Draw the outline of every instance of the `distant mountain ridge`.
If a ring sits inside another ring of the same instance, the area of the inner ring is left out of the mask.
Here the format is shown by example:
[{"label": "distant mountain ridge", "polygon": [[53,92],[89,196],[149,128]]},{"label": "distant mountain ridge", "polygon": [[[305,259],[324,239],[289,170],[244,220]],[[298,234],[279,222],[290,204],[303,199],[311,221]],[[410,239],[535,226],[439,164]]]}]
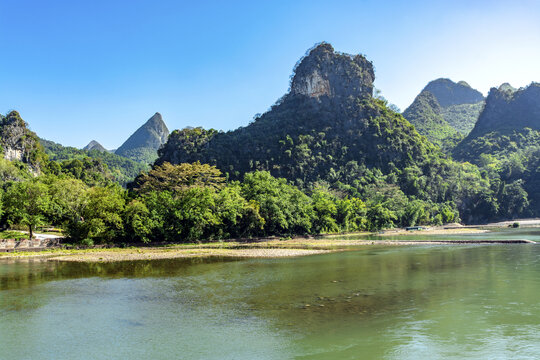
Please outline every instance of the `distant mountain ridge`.
[{"label": "distant mountain ridge", "polygon": [[430,141],[443,147],[446,139],[456,137],[458,133],[444,118],[443,113],[443,109],[440,105],[436,97],[429,91],[422,91],[415,99],[411,105],[403,112],[403,116],[413,124],[419,133],[427,137]]},{"label": "distant mountain ridge", "polygon": [[157,157],[157,151],[167,140],[169,135],[169,131],[160,113],[156,112],[150,119],[133,133],[115,152],[115,154],[129,158],[133,160],[148,163],[152,163]]}]

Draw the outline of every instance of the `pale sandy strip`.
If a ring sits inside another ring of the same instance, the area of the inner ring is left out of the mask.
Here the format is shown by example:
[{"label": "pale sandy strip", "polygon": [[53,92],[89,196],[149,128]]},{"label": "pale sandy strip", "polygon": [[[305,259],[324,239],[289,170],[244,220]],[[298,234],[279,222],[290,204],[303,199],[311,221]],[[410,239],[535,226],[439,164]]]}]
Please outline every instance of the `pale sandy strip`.
[{"label": "pale sandy strip", "polygon": [[232,257],[267,258],[290,257],[311,255],[329,252],[328,250],[292,249],[277,249],[273,248],[265,249],[258,248],[256,249],[211,249],[189,250],[137,251],[122,251],[108,252],[104,251],[100,252],[69,255],[53,257],[47,260],[81,262],[102,262],[123,261],[144,260],[167,259],[220,256],[227,257]]}]

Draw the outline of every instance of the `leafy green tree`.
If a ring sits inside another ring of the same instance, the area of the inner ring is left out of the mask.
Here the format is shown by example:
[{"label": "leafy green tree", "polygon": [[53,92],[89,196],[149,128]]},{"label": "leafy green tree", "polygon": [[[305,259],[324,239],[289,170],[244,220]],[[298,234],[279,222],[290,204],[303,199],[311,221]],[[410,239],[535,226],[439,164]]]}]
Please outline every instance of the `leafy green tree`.
[{"label": "leafy green tree", "polygon": [[357,198],[351,198],[349,199],[338,200],[336,205],[337,209],[336,219],[340,227],[341,231],[356,231],[363,230],[367,229],[367,224],[368,222],[366,217],[367,209],[366,205],[361,199]]},{"label": "leafy green tree", "polygon": [[336,219],[338,211],[336,204],[336,199],[327,191],[321,188],[317,188],[313,193],[312,196],[314,215],[312,228],[317,233],[323,232],[330,233],[339,231],[339,228]]},{"label": "leafy green tree", "polygon": [[59,225],[69,221],[79,221],[88,204],[88,199],[87,195],[89,188],[82,180],[71,178],[64,178],[53,176],[42,177],[42,181],[48,185],[48,190],[51,202],[48,212],[48,216],[51,222]]},{"label": "leafy green tree", "polygon": [[247,200],[256,202],[260,208],[260,214],[264,220],[264,229],[263,231],[265,235],[276,234],[299,234],[310,233],[312,230],[312,219],[314,214],[311,199],[297,188],[288,184],[285,179],[278,179],[271,176],[269,172],[263,171],[259,171],[251,173],[247,173],[242,184],[242,194]]},{"label": "leafy green tree", "polygon": [[196,162],[191,164],[185,163],[174,165],[166,162],[161,165],[157,165],[147,173],[141,173],[130,187],[138,193],[143,193],[151,191],[159,191],[166,190],[174,192],[178,192],[195,187],[200,187],[211,188],[215,190],[222,188],[224,185],[225,179],[216,167]]},{"label": "leafy green tree", "polygon": [[153,231],[160,224],[155,222],[155,219],[150,216],[150,212],[144,201],[135,198],[126,205],[124,221],[125,225],[124,230],[125,232],[124,237],[131,241],[140,241],[147,243],[151,241]]},{"label": "leafy green tree", "polygon": [[89,240],[93,242],[106,243],[114,240],[120,238],[123,230],[123,215],[125,204],[125,191],[116,185],[104,187],[96,186],[89,189],[85,193],[82,201],[79,216],[74,216],[69,219],[66,224],[67,235],[74,240],[79,242]]},{"label": "leafy green tree", "polygon": [[529,206],[528,194],[523,187],[523,180],[517,180],[509,184],[505,185],[501,195],[501,204],[504,204],[500,208],[501,214],[504,218],[513,219],[523,215],[526,210]]},{"label": "leafy green tree", "polygon": [[217,193],[214,208],[214,210],[220,218],[220,225],[210,231],[216,238],[240,237],[244,237],[256,235],[262,231],[264,227],[265,221],[260,214],[259,209],[259,205],[255,200],[248,201],[242,196],[240,183],[235,182],[230,184]]},{"label": "leafy green tree", "polygon": [[47,186],[40,182],[34,180],[32,181],[18,182],[11,184],[7,190],[4,199],[5,209],[8,220],[11,224],[18,223],[28,227],[29,234],[29,238],[32,239],[36,228],[44,223],[46,214],[51,204]]},{"label": "leafy green tree", "polygon": [[374,231],[379,230],[385,228],[390,228],[394,226],[394,222],[397,218],[396,214],[392,211],[386,208],[382,204],[378,203],[376,204],[372,204],[367,211],[368,227],[369,230]]}]

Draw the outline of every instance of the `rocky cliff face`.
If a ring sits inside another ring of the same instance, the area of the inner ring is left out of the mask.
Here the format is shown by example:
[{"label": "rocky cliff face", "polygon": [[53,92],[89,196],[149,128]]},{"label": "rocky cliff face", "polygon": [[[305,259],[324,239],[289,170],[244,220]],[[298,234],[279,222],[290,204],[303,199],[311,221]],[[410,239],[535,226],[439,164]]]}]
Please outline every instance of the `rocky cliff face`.
[{"label": "rocky cliff face", "polygon": [[0,119],[0,143],[4,158],[10,161],[20,161],[29,165],[32,172],[39,173],[41,168],[46,160],[46,156],[42,147],[36,134],[29,130],[25,122],[17,111],[13,111]]},{"label": "rocky cliff face", "polygon": [[117,154],[141,162],[152,163],[157,157],[157,151],[167,140],[169,134],[169,130],[164,122],[160,113],[155,113],[145,124],[135,131],[115,152]]},{"label": "rocky cliff face", "polygon": [[295,69],[295,73],[291,85],[291,90],[290,95],[301,95],[318,98],[324,95],[331,97],[344,97],[351,96],[361,98],[372,96],[373,89],[374,73],[372,63],[361,55],[351,55],[336,53],[331,45],[327,43],[321,43],[310,51],[307,56],[300,60]]}]

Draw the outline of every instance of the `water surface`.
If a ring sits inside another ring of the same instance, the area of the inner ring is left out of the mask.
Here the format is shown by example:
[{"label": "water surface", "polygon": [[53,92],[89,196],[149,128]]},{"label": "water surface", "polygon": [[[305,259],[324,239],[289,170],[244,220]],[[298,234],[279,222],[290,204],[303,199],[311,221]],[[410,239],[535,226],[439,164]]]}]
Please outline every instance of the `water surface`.
[{"label": "water surface", "polygon": [[[184,259],[96,264],[0,260],[0,359],[363,359],[453,359],[474,358],[497,359],[534,359],[540,352],[540,246],[532,244],[513,245],[480,245],[381,247],[367,247],[354,251],[287,259]],[[540,239],[539,230],[523,230],[475,236],[513,238]]]}]

